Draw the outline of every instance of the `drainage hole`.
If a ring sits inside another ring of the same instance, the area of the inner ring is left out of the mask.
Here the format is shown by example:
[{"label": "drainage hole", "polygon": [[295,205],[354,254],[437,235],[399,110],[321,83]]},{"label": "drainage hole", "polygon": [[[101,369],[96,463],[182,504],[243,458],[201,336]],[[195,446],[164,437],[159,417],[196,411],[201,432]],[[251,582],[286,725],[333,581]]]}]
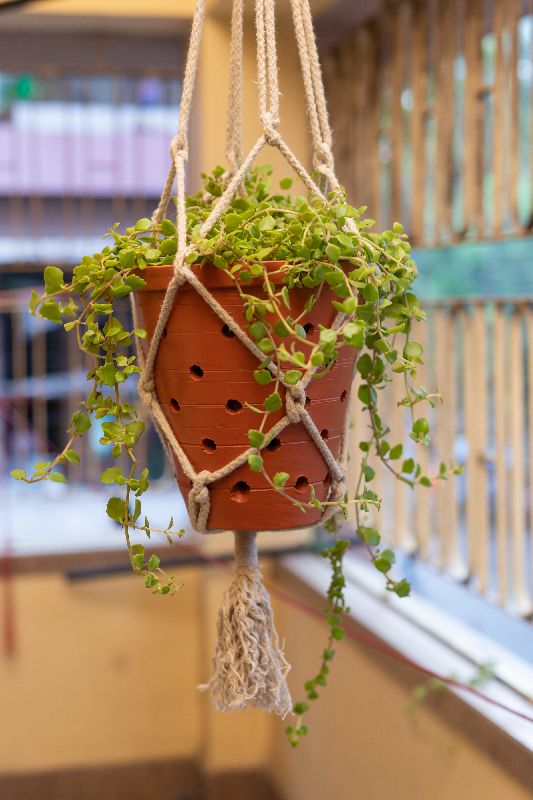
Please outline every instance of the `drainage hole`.
[{"label": "drainage hole", "polygon": [[233,485],[230,491],[230,498],[235,502],[240,503],[247,502],[250,491],[250,486],[244,481],[240,481]]},{"label": "drainage hole", "polygon": [[181,407],[178,401],[174,398],[172,398],[170,402],[171,409],[175,412],[179,412],[181,409]]},{"label": "drainage hole", "polygon": [[270,452],[275,452],[279,450],[281,446],[281,442],[279,438],[278,437],[274,437],[264,448]]},{"label": "drainage hole", "polygon": [[303,493],[309,485],[309,481],[306,476],[302,475],[297,478],[295,485],[295,490],[301,493]]},{"label": "drainage hole", "polygon": [[329,436],[329,432],[327,429],[323,429],[320,433],[320,435],[323,441],[326,442],[328,441]]},{"label": "drainage hole", "polygon": [[229,399],[226,404],[226,411],[231,414],[236,414],[240,413],[243,409],[243,405],[240,401],[233,399]]},{"label": "drainage hole", "polygon": [[310,397],[306,396],[305,401],[305,408],[308,408],[311,404],[312,402]]},{"label": "drainage hole", "polygon": [[312,336],[315,330],[315,326],[312,323],[308,322],[303,327],[306,333],[307,338],[308,337]]},{"label": "drainage hole", "polygon": [[202,445],[204,452],[209,453],[213,453],[216,451],[217,447],[216,442],[213,440],[209,438],[205,438],[203,439],[202,440]]},{"label": "drainage hole", "polygon": [[163,331],[162,338],[166,338],[168,334],[168,331],[166,326],[165,326]]},{"label": "drainage hole", "polygon": [[343,402],[346,400],[348,394],[347,390],[343,390],[343,391],[340,396],[340,401]]},{"label": "drainage hole", "polygon": [[228,338],[236,337],[235,336],[235,334],[227,324],[224,324],[221,329],[221,331],[222,335]]},{"label": "drainage hole", "polygon": [[195,364],[189,368],[189,374],[193,380],[199,380],[203,378],[204,374],[204,371],[199,365]]}]

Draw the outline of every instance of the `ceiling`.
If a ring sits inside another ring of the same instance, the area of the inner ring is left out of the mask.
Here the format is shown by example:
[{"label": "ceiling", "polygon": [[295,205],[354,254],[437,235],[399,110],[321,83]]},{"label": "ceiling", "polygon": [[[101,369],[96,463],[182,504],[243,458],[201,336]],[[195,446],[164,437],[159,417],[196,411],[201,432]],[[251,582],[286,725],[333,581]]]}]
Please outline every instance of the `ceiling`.
[{"label": "ceiling", "polygon": [[[1,31],[40,32],[80,31],[95,33],[122,33],[160,35],[168,36],[182,32],[187,28],[195,5],[195,0],[0,0]],[[339,32],[373,14],[381,4],[382,0],[310,0],[319,36],[329,40],[338,36]],[[229,18],[232,0],[207,0],[208,11],[215,16]],[[290,0],[277,0],[276,11],[279,17],[290,16]],[[246,0],[251,13],[254,0]]]}]

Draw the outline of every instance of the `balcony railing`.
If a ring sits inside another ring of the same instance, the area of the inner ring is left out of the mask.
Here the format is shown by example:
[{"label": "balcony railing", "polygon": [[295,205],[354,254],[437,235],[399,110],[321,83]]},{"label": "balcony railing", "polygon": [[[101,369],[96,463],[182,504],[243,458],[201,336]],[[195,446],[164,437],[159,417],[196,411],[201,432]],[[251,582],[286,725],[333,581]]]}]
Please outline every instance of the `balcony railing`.
[{"label": "balcony railing", "polygon": [[[462,464],[465,474],[444,482],[435,480],[430,488],[413,490],[393,478],[384,468],[375,464],[377,491],[386,501],[379,515],[381,528],[388,541],[457,580],[469,584],[472,590],[514,613],[529,617],[533,609],[532,560],[533,419],[533,300],[503,298],[437,302],[427,307],[428,322],[419,324],[413,337],[424,345],[428,366],[421,370],[418,381],[428,389],[442,391],[444,403],[423,410],[435,430],[431,446],[421,453],[421,465],[429,476],[438,474],[440,461]],[[408,410],[397,404],[404,395],[403,376],[395,374],[387,404],[380,412],[391,427],[391,440],[404,443],[405,458],[410,451]],[[357,470],[358,442],[365,437],[365,420],[358,411],[353,414],[351,433],[351,473]]]}]

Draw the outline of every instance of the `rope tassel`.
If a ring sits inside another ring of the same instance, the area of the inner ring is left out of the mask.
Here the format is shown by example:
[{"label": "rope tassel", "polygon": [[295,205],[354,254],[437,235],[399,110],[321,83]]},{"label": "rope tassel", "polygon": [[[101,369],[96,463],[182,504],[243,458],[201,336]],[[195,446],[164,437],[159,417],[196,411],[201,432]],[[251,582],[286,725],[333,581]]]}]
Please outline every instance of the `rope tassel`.
[{"label": "rope tassel", "polygon": [[286,679],[290,666],[284,656],[274,624],[269,595],[262,582],[258,561],[255,532],[235,532],[236,576],[224,596],[217,622],[217,640],[213,663],[213,674],[208,684],[200,686],[200,690],[209,690],[213,704],[219,711],[243,710],[249,703],[256,707],[285,716],[291,709],[292,703]]}]

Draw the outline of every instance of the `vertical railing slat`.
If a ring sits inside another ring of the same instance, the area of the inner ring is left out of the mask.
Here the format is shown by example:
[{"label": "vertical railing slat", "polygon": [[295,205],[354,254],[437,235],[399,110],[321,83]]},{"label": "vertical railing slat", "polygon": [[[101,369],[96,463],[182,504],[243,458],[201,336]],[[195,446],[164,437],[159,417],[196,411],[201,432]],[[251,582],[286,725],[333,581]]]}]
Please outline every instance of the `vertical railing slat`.
[{"label": "vertical railing slat", "polygon": [[507,519],[508,499],[506,457],[506,409],[508,396],[506,391],[507,381],[507,359],[505,312],[503,304],[499,303],[495,306],[493,328],[493,364],[494,428],[495,493],[495,524],[498,588],[498,601],[503,606],[508,602],[507,555],[507,532],[508,528]]},{"label": "vertical railing slat", "polygon": [[524,406],[524,366],[522,338],[522,315],[519,309],[515,308],[510,320],[509,353],[509,384],[510,420],[510,440],[512,456],[510,475],[510,491],[509,495],[511,511],[511,539],[513,604],[519,613],[526,614],[531,612],[531,601],[525,580],[526,560],[525,533],[525,474],[524,459],[525,455],[524,440],[525,423]]}]

